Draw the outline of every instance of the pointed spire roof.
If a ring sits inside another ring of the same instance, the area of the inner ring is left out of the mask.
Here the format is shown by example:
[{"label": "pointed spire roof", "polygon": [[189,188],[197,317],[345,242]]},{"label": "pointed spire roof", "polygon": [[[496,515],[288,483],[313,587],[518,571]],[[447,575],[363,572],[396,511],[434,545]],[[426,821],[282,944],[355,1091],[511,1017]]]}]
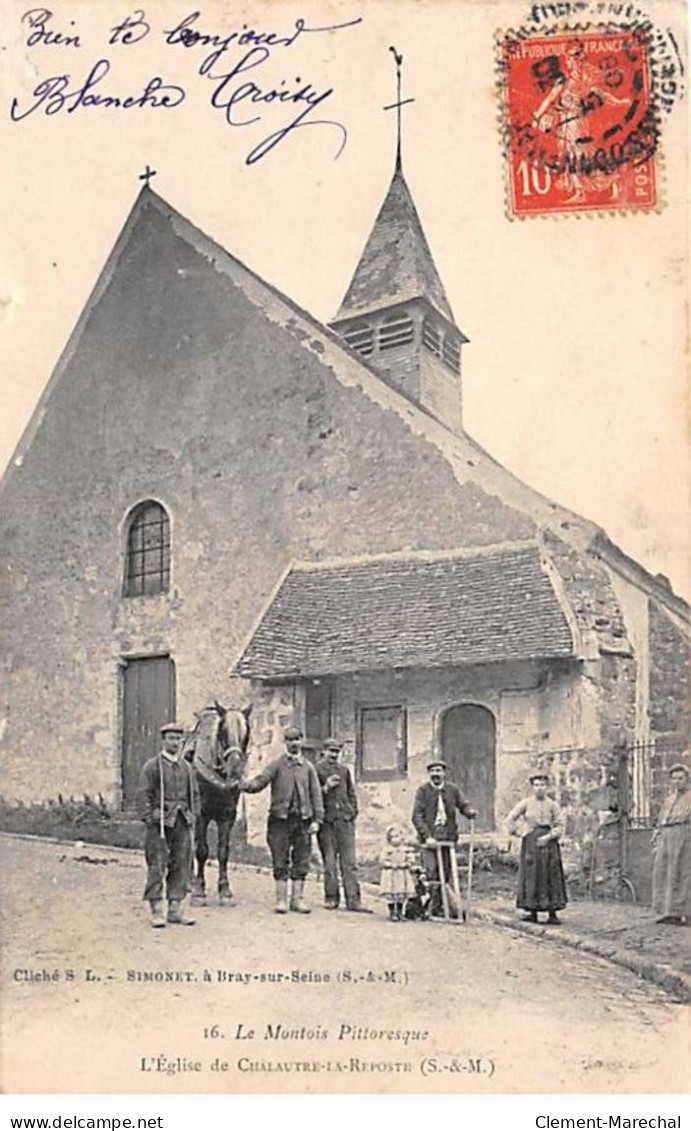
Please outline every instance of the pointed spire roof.
[{"label": "pointed spire roof", "polygon": [[435,265],[411,194],[404,177],[401,164],[398,158],[392,181],[345,297],[334,322],[367,312],[393,306],[414,298],[426,298],[446,319],[455,324],[453,314]]}]

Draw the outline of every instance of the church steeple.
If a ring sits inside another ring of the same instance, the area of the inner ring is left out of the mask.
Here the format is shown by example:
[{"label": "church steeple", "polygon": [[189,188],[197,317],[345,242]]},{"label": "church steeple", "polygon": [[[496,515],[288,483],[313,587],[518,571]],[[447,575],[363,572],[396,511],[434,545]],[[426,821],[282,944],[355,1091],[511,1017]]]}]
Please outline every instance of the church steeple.
[{"label": "church steeple", "polygon": [[335,321],[378,310],[416,298],[426,298],[444,318],[453,322],[453,314],[435,265],[415,206],[401,167],[397,165],[390,185]]},{"label": "church steeple", "polygon": [[401,57],[391,48],[396,60],[398,100],[389,109],[397,109],[397,140],[395,169],[392,180],[337,316],[330,324],[349,344],[404,393],[455,431],[462,431],[461,390],[461,346],[468,340],[457,326],[428,244],[411,194],[404,177],[401,152],[401,107],[413,99],[401,100]]}]

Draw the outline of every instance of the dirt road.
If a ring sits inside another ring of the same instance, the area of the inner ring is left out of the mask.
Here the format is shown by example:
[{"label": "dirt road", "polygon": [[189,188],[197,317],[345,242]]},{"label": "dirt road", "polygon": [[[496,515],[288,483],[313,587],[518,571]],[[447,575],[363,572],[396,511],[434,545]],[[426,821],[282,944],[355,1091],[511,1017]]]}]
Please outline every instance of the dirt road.
[{"label": "dirt road", "polygon": [[141,897],[144,869],[137,856],[91,845],[77,847],[1,837],[4,907],[2,1084],[8,1092],[420,1091],[499,1092],[683,1092],[688,1052],[688,1015],[659,990],[602,961],[475,921],[464,927],[388,923],[379,907],[371,917],[322,910],[316,885],[312,885],[313,915],[278,917],[271,912],[271,881],[256,872],[238,871],[234,878],[238,907],[200,909],[196,927],[151,931]]}]

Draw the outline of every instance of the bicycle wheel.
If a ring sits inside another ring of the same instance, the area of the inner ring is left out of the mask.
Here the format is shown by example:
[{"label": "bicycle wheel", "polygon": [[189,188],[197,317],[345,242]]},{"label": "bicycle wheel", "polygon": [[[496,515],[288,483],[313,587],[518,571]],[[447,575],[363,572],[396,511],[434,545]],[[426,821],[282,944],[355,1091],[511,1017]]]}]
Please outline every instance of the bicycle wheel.
[{"label": "bicycle wheel", "polygon": [[620,877],[619,898],[622,902],[631,903],[637,903],[637,895],[635,887],[631,880],[627,877]]}]

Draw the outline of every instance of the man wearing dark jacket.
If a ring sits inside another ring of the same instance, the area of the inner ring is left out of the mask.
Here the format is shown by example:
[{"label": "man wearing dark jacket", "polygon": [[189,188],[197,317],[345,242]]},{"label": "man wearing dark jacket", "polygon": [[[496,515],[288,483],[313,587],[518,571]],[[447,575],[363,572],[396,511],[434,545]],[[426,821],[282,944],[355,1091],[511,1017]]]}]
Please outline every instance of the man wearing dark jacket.
[{"label": "man wearing dark jacket", "polygon": [[346,907],[349,911],[358,912],[362,911],[360,887],[358,882],[355,843],[355,823],[358,812],[357,798],[350,770],[339,761],[343,744],[334,738],[328,738],[325,743],[323,756],[316,767],[324,798],[324,821],[317,836],[324,866],[324,883],[325,903],[326,909],[337,909],[339,905],[339,866],[343,882]]},{"label": "man wearing dark jacket", "polygon": [[303,757],[301,750],[302,732],[296,727],[288,727],[284,732],[286,753],[269,764],[253,778],[241,780],[239,788],[243,792],[256,793],[271,785],[271,797],[267,831],[267,839],[272,858],[276,892],[276,912],[284,915],[288,910],[287,897],[288,877],[292,879],[292,894],[289,909],[302,913],[310,913],[304,901],[304,887],[311,855],[311,835],[319,830],[324,814],[321,786],[314,766]]},{"label": "man wearing dark jacket", "polygon": [[[439,914],[442,906],[441,886],[437,858],[436,844],[441,841],[456,843],[459,835],[457,811],[470,819],[477,817],[477,811],[470,806],[457,784],[445,781],[446,765],[441,759],[434,759],[427,764],[429,781],[418,788],[415,799],[412,820],[421,844],[432,850],[425,853],[425,868],[432,885],[432,914]],[[451,876],[451,849],[442,849],[444,880],[449,883]]]},{"label": "man wearing dark jacket", "polygon": [[[141,771],[137,800],[138,813],[146,827],[145,852],[148,874],[144,897],[150,903],[152,927],[161,928],[169,924],[193,925],[195,921],[184,912],[181,905],[190,887],[192,840],[192,830],[200,809],[197,783],[189,763],[180,757],[180,747],[184,728],[175,722],[161,728],[164,749],[145,762]],[[163,895],[164,881],[167,887],[168,905],[167,921],[163,911]]]}]

